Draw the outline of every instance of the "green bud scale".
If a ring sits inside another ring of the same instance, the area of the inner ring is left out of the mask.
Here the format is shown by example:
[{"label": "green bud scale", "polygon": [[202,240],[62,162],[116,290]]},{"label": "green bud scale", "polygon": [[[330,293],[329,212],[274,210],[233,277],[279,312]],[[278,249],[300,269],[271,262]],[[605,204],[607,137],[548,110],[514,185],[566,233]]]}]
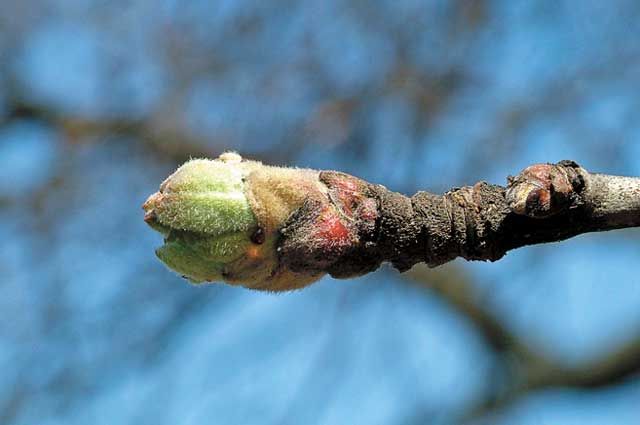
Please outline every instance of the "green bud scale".
[{"label": "green bud scale", "polygon": [[232,284],[240,284],[250,288],[276,291],[304,286],[318,279],[322,274],[293,272],[279,264],[276,244],[284,221],[300,206],[304,199],[299,192],[301,188],[321,188],[317,183],[317,172],[264,166],[258,162],[244,160],[237,154],[228,151],[215,160],[199,159],[188,161],[162,183],[158,192],[150,196],[143,206],[146,223],[164,236],[164,245],[156,251],[157,256],[169,267],[194,283],[222,281]]}]

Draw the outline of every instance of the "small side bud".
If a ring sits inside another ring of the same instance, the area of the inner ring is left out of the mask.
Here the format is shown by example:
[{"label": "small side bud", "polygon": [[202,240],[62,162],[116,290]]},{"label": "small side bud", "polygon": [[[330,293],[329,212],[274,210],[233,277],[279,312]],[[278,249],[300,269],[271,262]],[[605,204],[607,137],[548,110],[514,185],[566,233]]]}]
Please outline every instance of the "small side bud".
[{"label": "small side bud", "polygon": [[581,174],[580,168],[574,161],[562,161],[557,164],[536,164],[526,168],[517,176],[509,178],[506,194],[506,199],[514,213],[535,218],[546,218],[557,214],[569,208],[574,208],[581,205],[580,192],[584,186],[584,180]]}]

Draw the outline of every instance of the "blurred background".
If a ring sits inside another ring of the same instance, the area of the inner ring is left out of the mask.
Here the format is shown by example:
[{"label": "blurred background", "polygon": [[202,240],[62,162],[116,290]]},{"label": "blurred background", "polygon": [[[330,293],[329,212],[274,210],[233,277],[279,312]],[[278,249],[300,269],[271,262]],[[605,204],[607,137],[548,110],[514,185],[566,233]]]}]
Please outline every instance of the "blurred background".
[{"label": "blurred background", "polygon": [[4,425],[107,424],[640,424],[640,322],[639,231],[630,230],[584,235],[565,242],[516,250],[495,264],[457,262],[432,270],[419,266],[402,275],[388,267],[353,281],[327,278],[305,290],[278,296],[218,285],[194,288],[165,268],[153,255],[161,237],[143,224],[141,204],[180,163],[191,157],[214,157],[228,148],[267,163],[342,170],[409,194],[421,189],[437,192],[483,180],[499,184],[531,163],[573,159],[591,171],[640,176],[640,3],[636,0],[449,0],[310,0],[122,1],[0,0],[0,423]]}]

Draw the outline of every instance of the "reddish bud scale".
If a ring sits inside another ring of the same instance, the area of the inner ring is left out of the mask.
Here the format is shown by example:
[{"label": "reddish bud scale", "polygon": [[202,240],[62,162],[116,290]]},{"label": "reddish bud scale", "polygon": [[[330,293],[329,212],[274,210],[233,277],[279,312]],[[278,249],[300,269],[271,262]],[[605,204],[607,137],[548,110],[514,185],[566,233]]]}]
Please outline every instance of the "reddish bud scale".
[{"label": "reddish bud scale", "polygon": [[577,170],[579,166],[573,161],[562,161],[557,164],[537,164],[527,167],[515,178],[510,178],[506,197],[515,213],[535,218],[545,218],[566,210],[567,205],[575,204],[578,199],[577,193],[583,188],[584,180]]},{"label": "reddish bud scale", "polygon": [[[360,258],[366,250],[366,244],[374,239],[374,231],[378,213],[377,202],[369,184],[357,178],[344,173],[323,170],[320,174],[320,181],[324,183],[328,189],[326,198],[310,200],[291,217],[281,232],[284,237],[280,245],[281,260],[294,271],[306,269],[327,271],[334,276],[345,277],[357,275],[373,270],[381,263],[377,255],[374,259],[364,259]],[[357,253],[358,257],[357,261],[350,261],[350,257]]]},{"label": "reddish bud scale", "polygon": [[353,240],[353,229],[349,229],[343,220],[335,210],[326,210],[324,214],[322,214],[316,223],[317,229],[314,236],[325,245],[340,246],[348,245]]}]

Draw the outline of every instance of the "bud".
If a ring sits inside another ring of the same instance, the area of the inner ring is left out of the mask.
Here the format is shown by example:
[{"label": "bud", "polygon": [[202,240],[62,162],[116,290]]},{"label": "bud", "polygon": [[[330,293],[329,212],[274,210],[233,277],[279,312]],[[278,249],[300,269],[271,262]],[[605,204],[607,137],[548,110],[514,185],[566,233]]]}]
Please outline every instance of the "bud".
[{"label": "bud", "polygon": [[572,161],[565,160],[555,164],[535,164],[524,169],[518,176],[509,178],[505,196],[513,212],[520,215],[524,215],[534,218],[546,218],[564,211],[571,205],[578,205],[580,201],[578,194],[584,186],[584,182],[579,165]]},{"label": "bud", "polygon": [[259,162],[243,160],[237,153],[226,152],[215,160],[198,159],[187,162],[161,184],[159,192],[152,194],[144,204],[145,222],[164,236],[164,245],[156,251],[157,256],[169,267],[194,283],[222,281],[255,289],[278,291],[300,288],[320,278],[322,273],[293,272],[279,261],[277,247],[280,231],[286,220],[304,201],[309,195],[323,190],[315,171],[264,166]]}]

